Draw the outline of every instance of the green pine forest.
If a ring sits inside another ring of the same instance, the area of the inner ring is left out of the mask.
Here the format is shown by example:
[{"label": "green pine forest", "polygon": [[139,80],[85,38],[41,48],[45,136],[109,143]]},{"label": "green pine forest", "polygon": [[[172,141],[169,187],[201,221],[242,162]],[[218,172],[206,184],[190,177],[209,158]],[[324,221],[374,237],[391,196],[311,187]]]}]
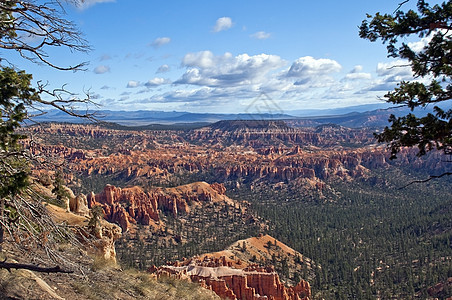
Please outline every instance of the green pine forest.
[{"label": "green pine forest", "polygon": [[[315,261],[319,267],[315,271],[316,277],[312,283],[314,299],[397,299],[428,298],[427,288],[444,281],[452,275],[452,194],[450,190],[450,178],[404,186],[413,180],[412,174],[407,175],[408,170],[394,169],[376,171],[374,180],[359,180],[347,183],[335,181],[332,185],[337,193],[330,195],[335,201],[305,201],[298,199],[285,202],[285,195],[278,195],[273,191],[257,194],[236,191],[231,196],[252,201],[255,212],[271,223],[270,234]],[[451,289],[443,291],[443,299],[452,294]]]},{"label": "green pine forest", "polygon": [[[449,188],[452,178],[446,177],[424,183],[416,183],[405,186],[417,178],[425,178],[427,174],[413,173],[409,168],[392,167],[385,169],[372,170],[372,177],[346,182],[341,180],[328,182],[332,188],[321,198],[315,193],[308,197],[296,196],[289,190],[262,189],[252,189],[245,183],[237,190],[231,183],[226,193],[230,198],[250,201],[250,209],[267,227],[266,232],[314,261],[313,270],[307,270],[301,274],[291,274],[287,279],[305,278],[311,282],[314,299],[425,299],[429,297],[428,288],[445,281],[452,276],[452,194]],[[221,208],[229,211],[224,215],[217,214],[212,204],[202,212],[196,211],[178,220],[163,212],[162,217],[171,229],[156,235],[141,233],[145,238],[131,237],[135,243],[134,250],[127,246],[127,241],[119,242],[117,248],[121,263],[143,269],[169,261],[208,252],[222,250],[237,240],[256,235],[263,231],[255,224],[247,223],[237,210],[226,207]],[[198,180],[214,181],[209,174],[196,174],[193,178],[186,177],[187,182]],[[440,299],[445,299],[452,294],[447,285],[440,295]],[[283,262],[276,261],[276,270],[283,273]],[[175,235],[189,242],[183,243],[170,237]]]}]

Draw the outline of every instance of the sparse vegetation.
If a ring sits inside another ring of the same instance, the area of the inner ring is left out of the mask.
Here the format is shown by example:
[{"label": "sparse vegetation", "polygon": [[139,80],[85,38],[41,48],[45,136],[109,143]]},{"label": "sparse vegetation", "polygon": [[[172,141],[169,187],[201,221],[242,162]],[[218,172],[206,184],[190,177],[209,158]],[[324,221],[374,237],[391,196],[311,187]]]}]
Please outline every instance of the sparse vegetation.
[{"label": "sparse vegetation", "polygon": [[136,299],[175,300],[184,299],[189,300],[193,299],[208,300],[220,299],[216,294],[211,291],[205,290],[198,285],[187,281],[168,278],[158,280],[154,278],[149,274],[132,269],[128,269],[122,272],[114,271],[104,271],[99,272],[98,276],[105,276],[109,278],[109,282],[103,281],[94,281],[88,282],[80,280],[73,281],[71,285],[77,293],[77,299],[90,299],[94,300],[103,299]]},{"label": "sparse vegetation", "polygon": [[116,244],[117,253],[121,263],[127,266],[132,266],[144,270],[153,265],[161,265],[169,261],[180,260],[204,253],[222,250],[237,240],[257,235],[260,229],[260,222],[250,223],[247,217],[243,215],[240,208],[231,207],[223,203],[211,203],[203,205],[202,209],[192,209],[189,214],[179,216],[175,218],[169,213],[165,212],[160,216],[166,228],[157,230],[144,226],[139,226],[135,234],[126,233]]}]

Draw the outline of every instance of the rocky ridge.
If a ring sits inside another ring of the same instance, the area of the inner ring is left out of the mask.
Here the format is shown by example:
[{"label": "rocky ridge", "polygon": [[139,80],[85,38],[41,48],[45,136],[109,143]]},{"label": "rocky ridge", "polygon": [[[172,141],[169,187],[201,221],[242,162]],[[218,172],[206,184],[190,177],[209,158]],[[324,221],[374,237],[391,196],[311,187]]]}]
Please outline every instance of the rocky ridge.
[{"label": "rocky ridge", "polygon": [[[202,255],[194,258],[157,268],[155,267],[150,268],[149,271],[159,277],[174,277],[180,279],[188,279],[214,291],[218,295],[223,298],[232,299],[263,300],[263,299],[286,300],[305,300],[310,299],[311,295],[310,285],[307,281],[300,279],[292,286],[287,286],[281,281],[278,273],[276,273],[274,267],[268,264],[265,266],[254,263],[246,259],[242,260],[231,254],[231,249],[234,249],[236,244],[246,243],[253,247],[252,254],[256,249],[264,247],[268,241],[276,244],[275,247],[278,247],[287,254],[301,257],[301,255],[285,245],[271,237],[267,235],[236,242],[236,243],[227,249],[220,252]],[[243,252],[249,251],[242,248]]]},{"label": "rocky ridge", "polygon": [[[351,180],[368,176],[370,170],[389,167],[394,164],[401,166],[408,164],[415,170],[423,170],[428,169],[436,173],[444,172],[444,167],[438,154],[433,152],[422,159],[416,156],[416,149],[404,149],[399,155],[397,161],[390,161],[388,152],[384,148],[373,145],[372,131],[364,129],[352,129],[339,126],[325,125],[315,128],[291,128],[285,125],[280,125],[265,129],[257,126],[214,126],[188,131],[126,131],[107,129],[92,125],[53,125],[46,127],[32,127],[28,128],[35,137],[34,143],[28,145],[33,154],[43,157],[52,157],[60,163],[65,162],[70,171],[66,175],[66,179],[74,187],[83,187],[91,182],[85,178],[110,178],[118,182],[126,182],[130,185],[174,185],[191,182],[190,178],[227,183],[230,188],[237,182],[263,182],[271,184],[286,184],[292,181],[304,179],[314,182],[315,188],[321,188],[330,179]],[[65,139],[65,144],[48,143],[57,138]]]},{"label": "rocky ridge", "polygon": [[124,231],[128,230],[132,224],[151,225],[158,227],[160,223],[159,213],[163,211],[167,211],[171,213],[173,217],[177,217],[181,214],[188,214],[191,209],[204,205],[201,203],[212,202],[224,202],[234,206],[235,202],[224,195],[225,189],[223,185],[215,183],[210,185],[204,182],[197,182],[173,188],[153,188],[146,191],[137,186],[126,188],[121,188],[110,185],[105,186],[104,190],[98,194],[91,193],[87,196],[89,208],[99,205],[103,208],[106,220],[119,224]]},{"label": "rocky ridge", "polygon": [[225,249],[217,252],[203,254],[196,257],[199,260],[214,260],[222,258],[229,266],[237,268],[243,268],[255,265],[271,266],[277,270],[281,279],[285,282],[293,285],[297,284],[300,278],[308,280],[313,280],[315,276],[313,269],[317,265],[311,259],[305,256],[288,246],[267,234],[236,241]]}]

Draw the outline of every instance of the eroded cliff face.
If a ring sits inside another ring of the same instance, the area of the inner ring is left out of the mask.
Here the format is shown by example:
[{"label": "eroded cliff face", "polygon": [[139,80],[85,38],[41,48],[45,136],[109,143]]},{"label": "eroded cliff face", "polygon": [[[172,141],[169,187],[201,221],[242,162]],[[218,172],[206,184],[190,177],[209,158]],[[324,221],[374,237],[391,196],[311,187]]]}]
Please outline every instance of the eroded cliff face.
[{"label": "eroded cliff face", "polygon": [[166,276],[181,279],[189,278],[192,282],[200,283],[205,288],[213,290],[216,294],[223,298],[235,300],[262,300],[266,299],[283,300],[308,300],[311,296],[311,291],[309,283],[304,280],[300,280],[296,286],[286,286],[281,282],[278,274],[270,267],[262,267],[255,265],[240,269],[230,267],[222,264],[223,260],[220,259],[216,264],[211,261],[191,261],[189,265],[177,266],[164,266],[157,268],[150,268],[150,272],[154,274],[158,277]]},{"label": "eroded cliff face", "polygon": [[190,212],[190,209],[201,206],[205,203],[212,202],[224,202],[233,204],[233,201],[224,195],[225,189],[222,184],[215,183],[211,185],[204,182],[198,182],[173,188],[153,188],[146,191],[141,188],[136,186],[122,189],[108,184],[100,194],[91,193],[87,196],[89,208],[99,204],[103,208],[106,220],[119,224],[124,231],[128,230],[132,224],[151,225],[157,226],[160,220],[159,213],[163,211],[171,213],[174,218],[181,214],[186,214]]},{"label": "eroded cliff face", "polygon": [[[51,125],[47,127],[31,127],[27,129],[35,136],[33,144],[25,143],[32,153],[44,157],[50,157],[60,163],[65,162],[69,171],[64,179],[75,185],[83,185],[79,182],[88,177],[101,178],[108,176],[122,182],[133,181],[135,185],[147,184],[154,185],[173,185],[178,182],[186,183],[188,178],[195,176],[204,180],[222,182],[232,186],[237,182],[262,182],[268,184],[287,183],[304,179],[318,183],[318,188],[326,185],[329,179],[351,180],[368,176],[374,169],[390,167],[392,165],[403,166],[409,164],[413,170],[427,170],[431,173],[445,172],[445,165],[441,160],[441,154],[433,152],[421,158],[416,156],[417,149],[403,149],[399,154],[397,160],[389,161],[389,153],[380,145],[376,145],[370,129],[352,129],[339,126],[326,125],[315,128],[291,128],[276,121],[267,128],[231,122],[186,132],[180,131],[130,131],[106,129],[92,125]],[[155,220],[149,210],[143,217]]]},{"label": "eroded cliff face", "polygon": [[[279,275],[270,263],[271,257],[276,254],[280,257],[299,257],[299,263],[303,256],[299,253],[268,235],[238,241],[223,251],[205,254],[179,262],[157,268],[152,266],[148,271],[159,277],[166,276],[190,280],[212,290],[221,297],[226,299],[257,300],[269,299],[280,300],[295,300],[310,299],[311,291],[309,283],[303,279],[290,285],[283,283]],[[249,261],[253,255],[255,260],[257,252],[261,253],[258,259],[266,265],[262,265]],[[290,272],[294,272],[297,267],[291,265]]]},{"label": "eroded cliff face", "polygon": [[89,223],[89,210],[87,215],[81,215],[73,211],[69,211],[60,207],[50,204],[46,204],[46,207],[52,217],[58,222],[64,222],[70,226],[75,230],[76,234],[80,241],[90,253],[109,261],[116,263],[117,259],[115,246],[115,242],[122,236],[122,231],[119,226],[102,219],[97,222],[94,228],[90,228]]}]

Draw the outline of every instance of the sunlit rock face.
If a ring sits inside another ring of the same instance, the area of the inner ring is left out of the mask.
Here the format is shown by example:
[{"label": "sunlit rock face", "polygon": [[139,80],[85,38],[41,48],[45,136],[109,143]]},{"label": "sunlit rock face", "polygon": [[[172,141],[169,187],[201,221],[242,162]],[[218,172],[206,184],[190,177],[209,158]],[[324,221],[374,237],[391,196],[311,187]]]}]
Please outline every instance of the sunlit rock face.
[{"label": "sunlit rock face", "polygon": [[106,220],[119,224],[124,231],[128,230],[131,224],[149,225],[160,221],[159,216],[159,212],[163,211],[170,212],[175,218],[180,214],[187,214],[193,207],[198,206],[202,207],[202,204],[206,202],[228,202],[232,203],[233,201],[224,195],[225,189],[222,184],[214,184],[210,185],[204,182],[197,182],[173,188],[155,188],[145,191],[139,187],[121,188],[110,185],[105,186],[104,190],[98,194],[91,193],[87,196],[89,208],[99,204],[103,208]]},{"label": "sunlit rock face", "polygon": [[278,274],[274,271],[272,267],[262,267],[255,265],[250,265],[243,269],[230,267],[223,256],[219,259],[214,260],[204,259],[203,261],[195,260],[191,260],[182,265],[178,264],[171,266],[164,266],[157,268],[153,267],[149,271],[158,277],[167,276],[181,279],[185,279],[189,278],[192,282],[200,283],[204,287],[212,290],[222,298],[231,299],[258,300],[268,299],[281,300],[308,300],[311,296],[311,291],[309,283],[302,279],[296,286],[286,286],[281,282]]}]

